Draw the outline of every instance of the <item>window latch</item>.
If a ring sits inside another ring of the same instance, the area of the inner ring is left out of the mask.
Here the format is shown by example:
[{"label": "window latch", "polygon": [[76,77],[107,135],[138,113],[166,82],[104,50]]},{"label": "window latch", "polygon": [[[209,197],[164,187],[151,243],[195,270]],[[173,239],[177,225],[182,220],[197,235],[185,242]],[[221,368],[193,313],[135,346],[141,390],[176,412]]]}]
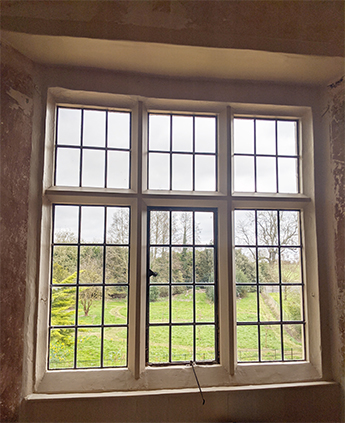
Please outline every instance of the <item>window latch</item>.
[{"label": "window latch", "polygon": [[201,387],[199,381],[194,368],[195,363],[192,361],[190,361],[190,364],[192,368],[197,384],[200,392],[203,403],[202,405],[206,404],[205,403],[205,401]]},{"label": "window latch", "polygon": [[148,277],[150,278],[152,276],[156,277],[158,274],[158,273],[153,271],[150,269],[148,269]]}]

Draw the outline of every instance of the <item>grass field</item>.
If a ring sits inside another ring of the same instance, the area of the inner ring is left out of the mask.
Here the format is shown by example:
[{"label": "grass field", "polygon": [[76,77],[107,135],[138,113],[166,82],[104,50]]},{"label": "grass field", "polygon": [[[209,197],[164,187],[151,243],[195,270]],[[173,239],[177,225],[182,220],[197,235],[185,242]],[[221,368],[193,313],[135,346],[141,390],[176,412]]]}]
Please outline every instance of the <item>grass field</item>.
[{"label": "grass field", "polygon": [[[215,346],[214,303],[206,295],[205,290],[201,289],[196,291],[196,357],[198,361],[215,359]],[[70,368],[74,366],[74,348],[75,336],[74,329],[52,329],[49,360],[51,369]],[[127,327],[111,327],[104,329],[103,352],[103,367],[127,366]],[[86,328],[80,327],[78,331],[77,348],[77,367],[100,367],[101,345],[101,328]],[[193,359],[193,324],[184,326],[172,326],[172,333],[171,357],[173,361],[188,361]],[[238,355],[239,361],[258,361],[258,329],[256,324],[249,326],[239,326],[237,331]],[[280,325],[263,325],[260,336],[261,356],[263,361],[282,360]],[[150,344],[149,357],[150,362],[167,362],[169,357],[169,326],[151,326],[149,332],[149,340]],[[191,289],[172,296],[171,311],[171,323],[193,323],[193,293]],[[283,325],[284,349],[284,359],[303,360],[302,331],[301,325]],[[127,325],[127,301],[124,297],[120,299],[109,299],[105,300],[104,319],[105,324]],[[237,321],[242,322],[257,322],[257,306],[256,293],[252,292],[245,297],[237,300]],[[157,301],[151,302],[149,314],[150,323],[168,323],[170,310],[168,297],[158,297]],[[100,299],[92,303],[87,317],[81,307],[78,313],[78,325],[100,325],[102,320],[102,304]],[[260,317],[268,322],[276,320],[274,310],[260,294]],[[73,312],[65,324],[74,324]],[[272,301],[277,301],[276,293],[270,293]],[[289,305],[286,300],[284,314],[289,312]]]}]

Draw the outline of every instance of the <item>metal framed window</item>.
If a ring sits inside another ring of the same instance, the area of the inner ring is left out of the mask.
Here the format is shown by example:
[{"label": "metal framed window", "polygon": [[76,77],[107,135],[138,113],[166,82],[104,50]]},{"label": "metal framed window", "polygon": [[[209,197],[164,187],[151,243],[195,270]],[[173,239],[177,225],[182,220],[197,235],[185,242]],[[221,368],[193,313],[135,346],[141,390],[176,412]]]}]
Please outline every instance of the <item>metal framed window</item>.
[{"label": "metal framed window", "polygon": [[54,204],[53,209],[53,228],[51,254],[50,313],[49,326],[49,352],[48,369],[123,367],[127,365],[129,275],[129,229],[130,211],[129,207],[74,205],[64,205]]},{"label": "metal framed window", "polygon": [[206,208],[155,208],[148,209],[148,257],[149,269],[147,285],[146,362],[151,365],[174,364],[189,362],[219,363],[218,338],[218,324],[217,227],[217,210]]},{"label": "metal framed window", "polygon": [[237,353],[239,362],[290,361],[305,360],[305,340],[304,287],[302,265],[302,251],[301,216],[299,210],[281,210],[235,209],[234,214],[235,240],[235,268],[237,307]]},{"label": "metal framed window", "polygon": [[148,189],[179,191],[217,191],[218,187],[217,175],[218,171],[217,154],[217,116],[203,115],[197,115],[148,113]]},{"label": "metal framed window", "polygon": [[58,186],[107,188],[128,189],[131,185],[130,177],[131,157],[131,113],[126,111],[106,110],[78,108],[70,108],[59,106],[57,110],[54,184]]},{"label": "metal framed window", "polygon": [[299,149],[298,120],[278,119],[234,117],[234,192],[283,193],[287,193],[296,194],[300,192],[299,163]]}]

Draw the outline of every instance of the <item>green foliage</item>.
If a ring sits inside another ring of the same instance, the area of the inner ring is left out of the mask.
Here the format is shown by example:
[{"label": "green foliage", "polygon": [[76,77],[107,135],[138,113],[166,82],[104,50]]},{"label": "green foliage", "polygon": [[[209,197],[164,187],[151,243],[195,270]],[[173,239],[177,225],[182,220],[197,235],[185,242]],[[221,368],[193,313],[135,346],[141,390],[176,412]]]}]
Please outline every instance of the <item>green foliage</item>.
[{"label": "green foliage", "polygon": [[159,293],[159,291],[158,287],[154,286],[150,288],[149,299],[150,302],[154,302],[157,301]]}]

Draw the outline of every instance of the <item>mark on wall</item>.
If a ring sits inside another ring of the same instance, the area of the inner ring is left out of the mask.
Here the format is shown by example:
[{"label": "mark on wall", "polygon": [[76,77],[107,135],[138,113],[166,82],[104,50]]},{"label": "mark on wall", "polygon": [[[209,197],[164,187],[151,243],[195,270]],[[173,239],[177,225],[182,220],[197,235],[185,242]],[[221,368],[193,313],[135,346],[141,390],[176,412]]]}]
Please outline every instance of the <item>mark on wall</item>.
[{"label": "mark on wall", "polygon": [[10,105],[9,107],[12,109],[16,110],[20,108],[21,109],[22,109],[25,115],[29,116],[31,113],[33,105],[33,99],[32,99],[18,91],[14,90],[11,86],[7,92],[6,92],[16,103]]}]

